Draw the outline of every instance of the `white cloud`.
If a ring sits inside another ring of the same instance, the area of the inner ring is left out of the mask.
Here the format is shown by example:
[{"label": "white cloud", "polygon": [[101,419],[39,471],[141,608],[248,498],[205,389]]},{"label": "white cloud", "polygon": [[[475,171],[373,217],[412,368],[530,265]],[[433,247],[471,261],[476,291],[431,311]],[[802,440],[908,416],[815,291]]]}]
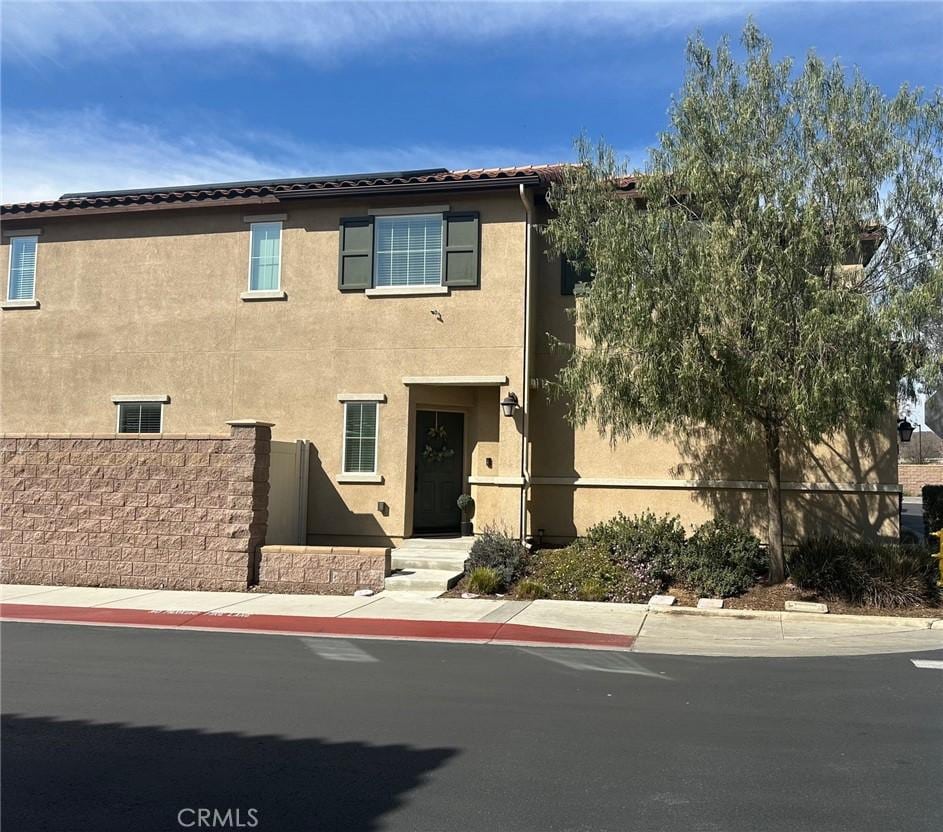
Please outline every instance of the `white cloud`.
[{"label": "white cloud", "polygon": [[3,46],[9,56],[29,60],[71,61],[77,58],[107,59],[123,53],[141,53],[143,60],[165,49],[199,50],[228,48],[261,53],[289,52],[313,61],[328,61],[381,46],[415,48],[447,41],[494,39],[525,33],[554,32],[571,36],[611,33],[616,26],[628,42],[662,30],[680,28],[687,30],[719,20],[741,20],[759,4],[743,2],[585,2],[566,0],[562,2],[470,3],[376,2],[366,3],[272,2],[27,2],[4,2]]},{"label": "white cloud", "polygon": [[188,135],[172,134],[145,124],[123,120],[111,120],[101,111],[89,110],[70,113],[27,113],[5,114],[0,185],[3,203],[53,199],[65,192],[88,191],[356,172],[411,169],[441,166],[455,168],[523,164],[558,161],[571,156],[571,148],[515,148],[498,146],[442,147],[430,145],[332,148],[305,144],[279,133],[261,134],[227,129],[226,135],[243,137],[245,144],[196,124]]}]

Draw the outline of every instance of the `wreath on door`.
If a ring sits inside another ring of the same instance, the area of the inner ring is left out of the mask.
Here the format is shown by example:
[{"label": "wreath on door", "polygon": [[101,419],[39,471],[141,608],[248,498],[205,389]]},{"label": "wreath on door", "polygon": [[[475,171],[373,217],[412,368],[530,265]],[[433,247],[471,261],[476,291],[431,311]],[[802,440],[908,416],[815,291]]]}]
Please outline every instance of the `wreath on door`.
[{"label": "wreath on door", "polygon": [[424,460],[435,463],[441,462],[454,456],[455,450],[448,447],[448,435],[445,427],[438,425],[436,418],[436,424],[428,429],[426,435],[426,442],[422,454]]}]

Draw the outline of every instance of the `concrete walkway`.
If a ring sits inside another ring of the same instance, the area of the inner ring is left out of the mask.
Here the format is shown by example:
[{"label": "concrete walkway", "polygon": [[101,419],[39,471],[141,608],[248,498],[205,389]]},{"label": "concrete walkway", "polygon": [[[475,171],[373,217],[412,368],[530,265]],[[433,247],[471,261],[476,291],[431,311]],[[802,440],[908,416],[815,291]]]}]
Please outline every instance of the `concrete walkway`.
[{"label": "concrete walkway", "polygon": [[441,598],[404,592],[382,593],[369,597],[284,595],[257,593],[161,591],[129,589],[4,585],[0,587],[0,617],[9,620],[71,621],[76,623],[223,629],[389,638],[429,638],[487,643],[518,642],[631,649],[637,652],[692,655],[785,657],[890,653],[943,648],[943,619],[826,615],[786,612],[753,612],[680,608],[650,609],[644,605],[542,600],[534,601]]}]

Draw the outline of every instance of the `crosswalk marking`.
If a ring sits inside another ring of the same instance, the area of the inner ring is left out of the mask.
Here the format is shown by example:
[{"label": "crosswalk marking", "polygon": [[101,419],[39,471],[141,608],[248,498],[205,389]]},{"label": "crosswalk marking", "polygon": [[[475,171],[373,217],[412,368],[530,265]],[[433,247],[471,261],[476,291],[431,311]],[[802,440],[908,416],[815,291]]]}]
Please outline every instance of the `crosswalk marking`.
[{"label": "crosswalk marking", "polygon": [[308,649],[323,659],[335,661],[356,662],[375,662],[380,661],[350,641],[331,638],[301,638],[302,641]]},{"label": "crosswalk marking", "polygon": [[943,661],[931,660],[925,660],[913,659],[911,660],[915,667],[925,669],[932,669],[943,670]]}]

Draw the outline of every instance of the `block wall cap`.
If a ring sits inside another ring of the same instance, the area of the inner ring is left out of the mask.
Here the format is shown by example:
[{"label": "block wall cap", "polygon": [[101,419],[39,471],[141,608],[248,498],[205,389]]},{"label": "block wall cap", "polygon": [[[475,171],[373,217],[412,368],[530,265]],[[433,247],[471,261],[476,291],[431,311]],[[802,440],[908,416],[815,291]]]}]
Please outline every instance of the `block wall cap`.
[{"label": "block wall cap", "polygon": [[273,427],[275,423],[251,419],[239,419],[237,420],[231,420],[226,422],[227,425],[234,427],[251,427],[255,426],[260,427]]}]

